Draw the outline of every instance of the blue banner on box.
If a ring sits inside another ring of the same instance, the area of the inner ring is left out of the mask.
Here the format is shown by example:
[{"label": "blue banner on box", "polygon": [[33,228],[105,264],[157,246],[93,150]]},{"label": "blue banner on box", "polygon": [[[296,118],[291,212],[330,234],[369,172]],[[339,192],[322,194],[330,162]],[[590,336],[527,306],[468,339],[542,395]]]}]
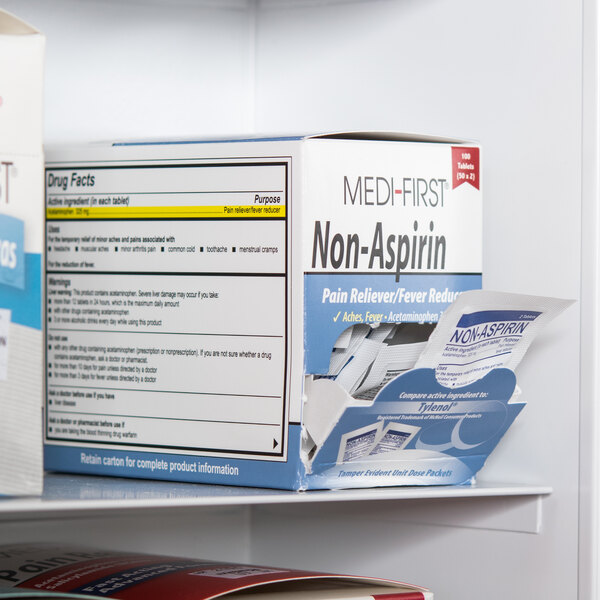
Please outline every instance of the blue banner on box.
[{"label": "blue banner on box", "polygon": [[24,233],[24,223],[19,219],[5,215],[0,215],[0,284],[6,285],[22,289],[25,287]]}]

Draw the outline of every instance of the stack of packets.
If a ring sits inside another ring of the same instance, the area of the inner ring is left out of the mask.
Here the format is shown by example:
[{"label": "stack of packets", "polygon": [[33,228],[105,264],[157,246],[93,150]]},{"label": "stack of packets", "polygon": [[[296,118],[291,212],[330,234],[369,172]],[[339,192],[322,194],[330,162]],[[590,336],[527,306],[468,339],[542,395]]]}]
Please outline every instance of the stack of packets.
[{"label": "stack of packets", "polygon": [[373,400],[384,385],[402,373],[412,368],[426,345],[426,339],[433,329],[433,325],[380,323],[375,326],[357,324],[345,330],[336,342],[332,354],[328,376],[333,379],[357,400]]},{"label": "stack of packets", "polygon": [[328,487],[354,487],[358,485],[407,485],[460,484],[470,482],[524,406],[514,372],[534,338],[543,327],[572,302],[567,300],[476,290],[465,292],[445,311],[437,325],[382,323],[374,326],[357,324],[343,332],[334,344],[328,373],[308,380],[303,421],[305,428],[304,449],[310,482]]},{"label": "stack of packets", "polygon": [[433,600],[433,593],[423,587],[391,580],[337,575],[285,568],[235,564],[187,558],[128,553],[46,544],[0,545],[0,598],[110,598],[128,600],[176,599],[181,600],[205,600],[230,597],[257,600],[374,600]]}]

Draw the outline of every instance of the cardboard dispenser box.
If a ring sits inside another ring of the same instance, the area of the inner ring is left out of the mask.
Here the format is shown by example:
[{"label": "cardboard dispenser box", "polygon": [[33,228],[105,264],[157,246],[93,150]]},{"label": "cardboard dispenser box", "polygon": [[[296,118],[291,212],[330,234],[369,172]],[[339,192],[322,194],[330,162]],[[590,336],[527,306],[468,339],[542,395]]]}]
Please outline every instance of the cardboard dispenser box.
[{"label": "cardboard dispenser box", "polygon": [[[364,469],[361,477],[339,477],[340,464],[355,461],[370,444],[402,439],[405,450],[419,438],[415,428],[395,432],[393,423],[374,425],[369,410],[386,384],[413,366],[441,313],[460,292],[481,287],[481,223],[480,148],[469,142],[387,133],[342,133],[269,139],[98,144],[48,149],[46,176],[48,374],[45,434],[46,467],[63,471],[293,489],[405,484],[461,483],[472,474],[419,478],[394,475],[405,469]],[[349,430],[337,431],[336,424],[350,402],[355,417]]]},{"label": "cardboard dispenser box", "polygon": [[42,129],[42,93],[44,38],[37,30],[0,9],[0,404],[0,495],[37,494],[42,490],[42,433],[41,412],[43,403],[42,290],[42,256],[44,237]]}]

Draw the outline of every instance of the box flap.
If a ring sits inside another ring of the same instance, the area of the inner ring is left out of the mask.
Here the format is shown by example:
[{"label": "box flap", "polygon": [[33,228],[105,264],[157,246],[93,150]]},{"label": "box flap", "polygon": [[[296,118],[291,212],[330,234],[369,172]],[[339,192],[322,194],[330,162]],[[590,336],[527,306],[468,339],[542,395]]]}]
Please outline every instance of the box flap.
[{"label": "box flap", "polygon": [[446,143],[460,144],[465,143],[477,143],[465,139],[414,133],[379,130],[368,131],[364,130],[351,130],[347,131],[337,131],[301,134],[293,133],[266,133],[244,134],[220,137],[202,138],[188,138],[122,141],[116,141],[111,144],[115,146],[171,145],[182,144],[195,144],[245,142],[264,142],[293,141],[313,139],[325,139],[381,141],[415,142]]},{"label": "box flap", "polygon": [[7,35],[26,35],[37,34],[40,32],[32,26],[7,11],[0,9],[0,34]]},{"label": "box flap", "polygon": [[456,138],[404,132],[400,132],[381,130],[365,131],[367,130],[357,130],[353,131],[343,131],[315,134],[304,136],[310,139],[331,139],[354,140],[391,141],[412,142],[449,143],[463,143],[468,140]]},{"label": "box flap", "polygon": [[[296,575],[291,571],[291,577],[285,579],[266,581],[254,584],[243,585],[213,596],[210,600],[218,598],[225,600],[275,600],[283,598],[287,600],[363,600],[383,595],[393,594],[395,598],[414,598],[410,592],[426,592],[427,589],[413,584],[385,579],[312,573]],[[232,570],[235,574],[236,568]]]}]

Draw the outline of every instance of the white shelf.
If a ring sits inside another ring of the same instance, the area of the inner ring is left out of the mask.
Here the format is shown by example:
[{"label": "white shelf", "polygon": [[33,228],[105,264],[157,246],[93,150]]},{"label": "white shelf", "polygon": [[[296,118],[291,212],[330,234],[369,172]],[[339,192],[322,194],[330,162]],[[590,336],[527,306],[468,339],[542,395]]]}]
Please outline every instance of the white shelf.
[{"label": "white shelf", "polygon": [[64,516],[86,516],[95,512],[108,513],[120,511],[180,508],[237,506],[352,501],[405,500],[451,498],[468,498],[548,495],[552,491],[550,487],[503,484],[480,484],[464,486],[438,486],[335,490],[296,492],[280,490],[166,482],[102,477],[46,474],[44,494],[40,497],[0,498],[0,520],[31,519],[49,519]]}]

